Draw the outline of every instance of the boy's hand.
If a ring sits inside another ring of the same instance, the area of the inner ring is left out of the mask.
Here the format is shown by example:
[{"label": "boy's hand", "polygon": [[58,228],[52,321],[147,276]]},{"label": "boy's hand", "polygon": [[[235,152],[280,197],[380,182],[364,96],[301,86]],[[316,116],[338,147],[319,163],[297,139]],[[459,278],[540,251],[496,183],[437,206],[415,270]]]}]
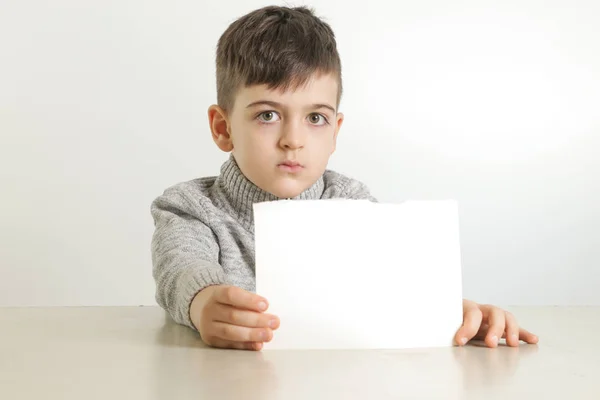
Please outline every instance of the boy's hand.
[{"label": "boy's hand", "polygon": [[275,315],[263,314],[268,307],[267,301],[262,297],[234,286],[217,285],[208,287],[199,292],[193,299],[190,310],[191,319],[206,344],[214,347],[253,350],[261,350],[264,342],[269,342],[273,336],[273,331],[279,327],[279,320]]},{"label": "boy's hand", "polygon": [[463,299],[463,325],[458,331],[454,339],[458,345],[463,345],[472,339],[477,339],[484,340],[488,347],[497,347],[500,338],[506,338],[507,345],[514,347],[519,345],[519,340],[535,345],[538,341],[538,337],[524,329],[519,328],[516,319],[512,314],[497,307],[489,305],[480,305],[472,301]]}]

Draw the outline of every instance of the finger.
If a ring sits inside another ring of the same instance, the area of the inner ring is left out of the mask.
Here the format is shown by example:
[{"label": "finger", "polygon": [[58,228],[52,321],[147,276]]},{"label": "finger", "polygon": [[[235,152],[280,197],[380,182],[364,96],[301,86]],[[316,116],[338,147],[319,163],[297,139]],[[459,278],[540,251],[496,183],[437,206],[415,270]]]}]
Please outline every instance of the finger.
[{"label": "finger", "polygon": [[251,346],[253,350],[258,351],[262,350],[264,344],[261,342],[250,342],[250,346]]},{"label": "finger", "polygon": [[489,326],[489,328],[485,338],[486,345],[489,347],[497,347],[499,340],[502,336],[505,330],[505,325],[506,319],[505,312],[501,309],[497,307],[485,307],[483,311],[484,311],[484,319],[486,319]]},{"label": "finger", "polygon": [[245,309],[261,312],[266,311],[268,304],[264,298],[255,294],[234,286],[225,286],[215,292],[215,300],[219,303]]},{"label": "finger", "polygon": [[463,321],[463,325],[458,331],[455,337],[455,340],[458,345],[464,345],[476,335],[481,325],[482,319],[482,313],[476,305],[470,305],[464,307]]},{"label": "finger", "polygon": [[531,344],[537,344],[539,341],[539,337],[530,332],[524,329],[520,329],[519,332],[519,338],[525,342]]},{"label": "finger", "polygon": [[276,316],[237,308],[228,305],[216,304],[215,306],[213,319],[216,321],[241,326],[255,328],[266,328],[277,329],[279,326],[279,320]]},{"label": "finger", "polygon": [[505,332],[506,342],[508,346],[515,347],[519,346],[519,327],[516,319],[513,314],[509,312],[505,312]]},{"label": "finger", "polygon": [[271,329],[265,328],[252,328],[219,322],[213,322],[212,331],[212,335],[221,339],[240,342],[269,342],[272,338],[273,334]]},{"label": "finger", "polygon": [[254,342],[239,342],[226,340],[218,338],[216,338],[208,344],[213,347],[230,349],[247,350],[251,350],[256,351],[262,349],[263,345],[262,343]]}]

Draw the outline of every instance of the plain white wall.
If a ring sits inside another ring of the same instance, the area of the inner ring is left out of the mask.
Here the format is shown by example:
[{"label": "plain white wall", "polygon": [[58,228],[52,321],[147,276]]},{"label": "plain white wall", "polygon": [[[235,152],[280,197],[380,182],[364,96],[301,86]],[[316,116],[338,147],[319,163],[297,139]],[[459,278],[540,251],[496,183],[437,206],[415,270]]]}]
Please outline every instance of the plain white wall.
[{"label": "plain white wall", "polygon": [[[600,304],[600,55],[600,4],[596,1],[427,1],[413,2],[381,1],[357,2],[320,0],[310,3],[335,29],[342,58],[345,92],[341,107],[346,116],[337,153],[329,166],[366,182],[381,201],[394,202],[409,199],[456,198],[460,203],[465,297],[501,304]],[[0,305],[118,305],[155,304],[149,247],[153,226],[148,206],[167,186],[200,176],[216,174],[226,155],[219,152],[210,139],[205,109],[215,101],[214,50],[218,37],[233,19],[268,3],[260,1],[68,1],[15,0],[0,2]]]}]

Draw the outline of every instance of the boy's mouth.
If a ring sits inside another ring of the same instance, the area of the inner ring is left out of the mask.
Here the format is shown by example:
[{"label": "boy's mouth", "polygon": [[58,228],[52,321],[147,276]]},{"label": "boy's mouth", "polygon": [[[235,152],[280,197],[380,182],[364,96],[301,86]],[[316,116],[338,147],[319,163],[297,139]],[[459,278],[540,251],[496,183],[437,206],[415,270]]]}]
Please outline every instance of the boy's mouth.
[{"label": "boy's mouth", "polygon": [[298,172],[304,168],[304,166],[299,163],[300,162],[289,160],[287,160],[277,165],[280,169],[286,172]]}]

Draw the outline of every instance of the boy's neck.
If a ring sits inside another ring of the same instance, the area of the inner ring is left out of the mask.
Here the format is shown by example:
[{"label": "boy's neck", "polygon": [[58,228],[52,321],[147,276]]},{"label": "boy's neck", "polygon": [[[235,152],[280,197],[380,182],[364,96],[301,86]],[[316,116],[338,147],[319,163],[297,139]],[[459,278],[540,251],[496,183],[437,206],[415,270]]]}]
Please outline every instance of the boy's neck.
[{"label": "boy's neck", "polygon": [[[246,178],[240,169],[232,154],[222,166],[220,175],[217,179],[218,190],[224,195],[231,210],[236,218],[248,229],[254,231],[253,211],[252,204],[261,202],[281,200],[280,198],[260,188]],[[309,200],[320,199],[324,190],[324,184],[322,175],[313,185],[299,195],[293,198],[295,200]]]}]

